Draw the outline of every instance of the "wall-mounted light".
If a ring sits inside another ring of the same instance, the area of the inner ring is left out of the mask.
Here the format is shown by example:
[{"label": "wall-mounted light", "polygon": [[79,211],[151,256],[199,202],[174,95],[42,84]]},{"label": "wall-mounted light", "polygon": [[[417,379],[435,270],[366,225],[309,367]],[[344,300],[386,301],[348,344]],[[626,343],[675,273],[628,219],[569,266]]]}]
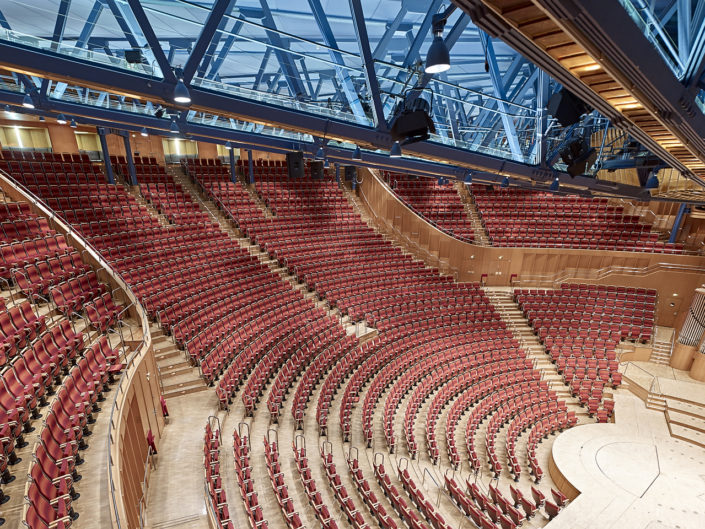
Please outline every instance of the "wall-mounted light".
[{"label": "wall-mounted light", "polygon": [[147,129],[143,127],[140,132],[141,136],[143,137],[147,137],[148,135]]},{"label": "wall-mounted light", "polygon": [[509,184],[509,178],[505,176],[500,185],[501,188],[508,188]]},{"label": "wall-mounted light", "polygon": [[228,150],[232,150],[233,147],[230,141],[227,141],[225,144],[225,148]]},{"label": "wall-mounted light", "polygon": [[552,182],[549,187],[549,190],[554,192],[559,190],[560,185],[559,180],[558,178],[555,178]]},{"label": "wall-mounted light", "polygon": [[59,114],[57,118],[57,123],[63,125],[67,123],[66,117],[62,114]]},{"label": "wall-mounted light", "polygon": [[77,124],[75,120],[75,119],[72,118],[70,122],[70,126],[71,128],[75,129],[77,128]]},{"label": "wall-mounted light", "polygon": [[361,149],[358,147],[360,146],[356,146],[352,156],[352,160],[360,161],[362,160]]}]

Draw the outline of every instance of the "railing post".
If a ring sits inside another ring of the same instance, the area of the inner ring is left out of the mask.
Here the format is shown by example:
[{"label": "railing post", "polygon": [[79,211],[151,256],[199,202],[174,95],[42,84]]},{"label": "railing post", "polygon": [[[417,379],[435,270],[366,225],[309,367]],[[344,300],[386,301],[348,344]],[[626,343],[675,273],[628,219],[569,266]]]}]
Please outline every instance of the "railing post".
[{"label": "railing post", "polygon": [[235,183],[237,182],[236,165],[234,151],[234,149],[230,147],[229,151],[230,173],[230,177],[232,182]]},{"label": "railing post", "polygon": [[129,177],[129,182],[132,187],[138,185],[135,166],[131,147],[130,142],[130,137],[129,132],[122,132],[121,135],[123,139],[126,155]]},{"label": "railing post", "polygon": [[106,175],[110,184],[115,184],[115,180],[113,171],[110,159],[109,149],[107,144],[106,137],[107,132],[105,128],[101,127],[98,127],[97,130],[98,133],[104,160]]},{"label": "railing post", "polygon": [[676,242],[684,216],[690,211],[686,203],[681,203],[677,213],[671,233],[668,241],[671,245]]}]

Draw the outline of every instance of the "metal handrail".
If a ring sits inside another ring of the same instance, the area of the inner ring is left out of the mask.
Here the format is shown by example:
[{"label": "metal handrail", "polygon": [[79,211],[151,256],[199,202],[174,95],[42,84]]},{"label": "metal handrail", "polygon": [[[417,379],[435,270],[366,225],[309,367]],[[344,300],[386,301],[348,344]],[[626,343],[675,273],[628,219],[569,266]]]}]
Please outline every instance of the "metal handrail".
[{"label": "metal handrail", "polygon": [[31,204],[45,216],[53,228],[57,227],[67,238],[73,238],[77,245],[84,248],[83,253],[87,252],[108,274],[122,289],[134,306],[141,324],[143,340],[126,361],[126,366],[119,380],[111,408],[107,441],[107,452],[108,482],[111,506],[111,513],[114,524],[118,529],[122,528],[120,508],[115,493],[115,480],[113,476],[113,467],[116,463],[111,453],[116,437],[115,411],[119,408],[118,400],[121,395],[125,393],[133,374],[133,368],[137,359],[141,358],[151,345],[151,336],[147,314],[134,293],[118,271],[113,268],[102,256],[97,249],[62,218],[46,205],[32,192],[22,184],[16,181],[4,171],[0,169],[0,182],[23,195],[24,199]]}]

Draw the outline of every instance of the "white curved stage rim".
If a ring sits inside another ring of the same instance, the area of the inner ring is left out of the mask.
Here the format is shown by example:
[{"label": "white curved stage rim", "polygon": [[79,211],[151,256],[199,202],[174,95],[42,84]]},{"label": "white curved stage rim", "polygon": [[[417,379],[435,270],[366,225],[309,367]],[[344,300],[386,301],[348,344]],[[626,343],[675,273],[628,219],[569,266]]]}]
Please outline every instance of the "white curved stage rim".
[{"label": "white curved stage rim", "polygon": [[705,527],[705,450],[689,443],[671,438],[663,413],[646,409],[642,401],[629,393],[620,391],[615,397],[616,403],[615,413],[616,423],[582,425],[562,433],[553,444],[550,465],[551,478],[571,498],[580,493],[545,529],[695,529]]}]

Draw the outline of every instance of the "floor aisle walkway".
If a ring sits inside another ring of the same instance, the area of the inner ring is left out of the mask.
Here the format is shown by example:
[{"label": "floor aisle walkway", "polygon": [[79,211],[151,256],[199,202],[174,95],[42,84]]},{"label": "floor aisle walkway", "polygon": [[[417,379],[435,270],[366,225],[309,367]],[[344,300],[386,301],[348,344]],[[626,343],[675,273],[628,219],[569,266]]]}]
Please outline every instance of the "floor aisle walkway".
[{"label": "floor aisle walkway", "polygon": [[151,529],[209,529],[204,494],[204,480],[203,457],[204,430],[208,416],[216,413],[218,404],[216,394],[210,390],[167,400],[170,414],[158,455],[155,458],[156,469],[152,471],[147,502],[147,526]]}]

